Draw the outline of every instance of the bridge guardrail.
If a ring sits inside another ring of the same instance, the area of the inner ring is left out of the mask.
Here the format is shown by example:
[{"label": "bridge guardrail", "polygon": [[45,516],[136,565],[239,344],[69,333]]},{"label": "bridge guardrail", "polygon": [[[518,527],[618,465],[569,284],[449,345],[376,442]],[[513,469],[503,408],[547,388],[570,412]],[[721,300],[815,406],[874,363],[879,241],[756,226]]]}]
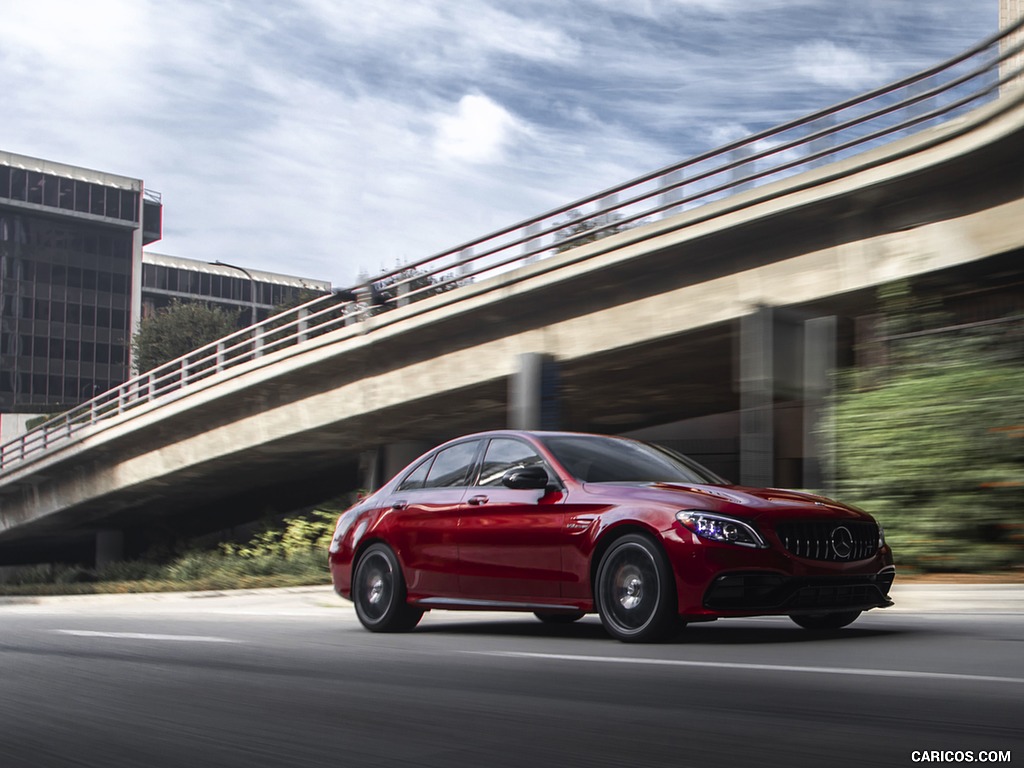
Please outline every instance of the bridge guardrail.
[{"label": "bridge guardrail", "polygon": [[444,251],[380,274],[359,285],[317,299],[232,334],[140,375],[0,445],[0,475],[96,425],[271,352],[361,321],[384,310],[443,292],[612,234],[643,225],[815,167],[851,157],[879,145],[953,119],[998,96],[999,90],[1021,79],[1024,67],[1009,65],[1024,49],[1024,40],[1015,42],[1024,25],[1024,18],[960,54],[925,70],[841,103],[751,135]]}]

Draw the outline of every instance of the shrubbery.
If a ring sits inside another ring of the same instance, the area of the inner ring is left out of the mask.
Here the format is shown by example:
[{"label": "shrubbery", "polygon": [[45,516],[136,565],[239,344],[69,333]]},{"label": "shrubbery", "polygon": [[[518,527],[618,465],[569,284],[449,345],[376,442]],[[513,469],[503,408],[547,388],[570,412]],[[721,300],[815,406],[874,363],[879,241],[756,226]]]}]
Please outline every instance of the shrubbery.
[{"label": "shrubbery", "polygon": [[100,569],[61,565],[37,565],[18,569],[7,575],[4,584],[0,584],[0,593],[126,592],[222,589],[245,587],[288,586],[323,584],[329,581],[327,550],[337,516],[334,511],[315,511],[308,514],[286,518],[280,526],[268,526],[256,534],[245,544],[222,543],[216,550],[189,550],[164,563],[142,560],[119,562]]},{"label": "shrubbery", "polygon": [[983,571],[1024,567],[1024,342],[1020,321],[977,328],[920,333],[897,311],[883,367],[858,372],[846,381],[836,402],[828,432],[834,438],[839,497],[871,512],[884,524],[898,562],[926,571]]}]

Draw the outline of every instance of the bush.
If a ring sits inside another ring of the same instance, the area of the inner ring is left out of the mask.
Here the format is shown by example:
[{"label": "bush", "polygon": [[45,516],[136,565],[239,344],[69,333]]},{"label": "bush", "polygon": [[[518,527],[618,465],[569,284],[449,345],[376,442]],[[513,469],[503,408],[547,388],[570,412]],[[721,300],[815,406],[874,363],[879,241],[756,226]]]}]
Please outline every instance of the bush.
[{"label": "bush", "polygon": [[874,514],[885,527],[899,563],[928,571],[980,571],[1024,567],[1024,430],[1024,379],[1019,330],[1009,323],[998,330],[971,336],[956,333],[916,334],[889,349],[889,365],[861,372],[843,382],[826,433],[834,437],[838,496]]},{"label": "bush", "polygon": [[198,590],[323,584],[328,582],[327,547],[333,534],[337,513],[332,511],[315,511],[308,514],[287,518],[280,527],[268,527],[256,534],[245,544],[222,544],[214,550],[190,550],[163,563],[144,560],[118,562],[97,570],[76,566],[48,564],[28,566],[7,571],[0,593],[17,594],[49,594],[95,592],[125,592],[191,589]]},{"label": "bush", "polygon": [[316,551],[323,555],[332,538],[337,513],[317,510],[306,516],[298,516],[285,519],[282,528],[267,528],[253,536],[247,544],[241,545],[227,543],[221,545],[222,552],[227,555],[244,559],[251,559],[270,556],[285,559],[304,555],[312,551]]}]

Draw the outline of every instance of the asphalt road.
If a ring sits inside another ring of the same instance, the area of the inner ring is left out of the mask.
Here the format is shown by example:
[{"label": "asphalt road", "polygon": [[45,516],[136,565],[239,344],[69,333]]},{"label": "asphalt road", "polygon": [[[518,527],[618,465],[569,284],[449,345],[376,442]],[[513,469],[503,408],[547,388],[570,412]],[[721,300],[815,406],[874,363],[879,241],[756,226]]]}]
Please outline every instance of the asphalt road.
[{"label": "asphalt road", "polygon": [[593,616],[573,626],[551,628],[526,615],[436,613],[409,635],[376,636],[360,629],[350,605],[321,589],[240,594],[47,599],[32,602],[0,600],[0,764],[1,768],[217,766],[420,766],[487,768],[561,766],[915,766],[914,752],[940,750],[1009,753],[1013,763],[1024,764],[1024,615],[1020,610],[1022,588],[959,605],[907,595],[907,607],[870,612],[848,629],[815,635],[780,617],[691,625],[675,643],[634,647],[609,640]]}]

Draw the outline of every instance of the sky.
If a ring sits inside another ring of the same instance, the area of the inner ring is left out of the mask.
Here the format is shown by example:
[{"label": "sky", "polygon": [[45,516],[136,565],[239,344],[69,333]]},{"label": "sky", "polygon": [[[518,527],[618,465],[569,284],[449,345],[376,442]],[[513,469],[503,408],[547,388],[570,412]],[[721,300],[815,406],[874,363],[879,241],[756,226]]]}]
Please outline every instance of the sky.
[{"label": "sky", "polygon": [[996,31],[999,0],[296,0],[4,0],[0,38],[0,150],[142,179],[164,199],[164,239],[147,247],[154,252],[322,279],[340,286],[448,248],[764,128],[833,104],[946,59]]}]

